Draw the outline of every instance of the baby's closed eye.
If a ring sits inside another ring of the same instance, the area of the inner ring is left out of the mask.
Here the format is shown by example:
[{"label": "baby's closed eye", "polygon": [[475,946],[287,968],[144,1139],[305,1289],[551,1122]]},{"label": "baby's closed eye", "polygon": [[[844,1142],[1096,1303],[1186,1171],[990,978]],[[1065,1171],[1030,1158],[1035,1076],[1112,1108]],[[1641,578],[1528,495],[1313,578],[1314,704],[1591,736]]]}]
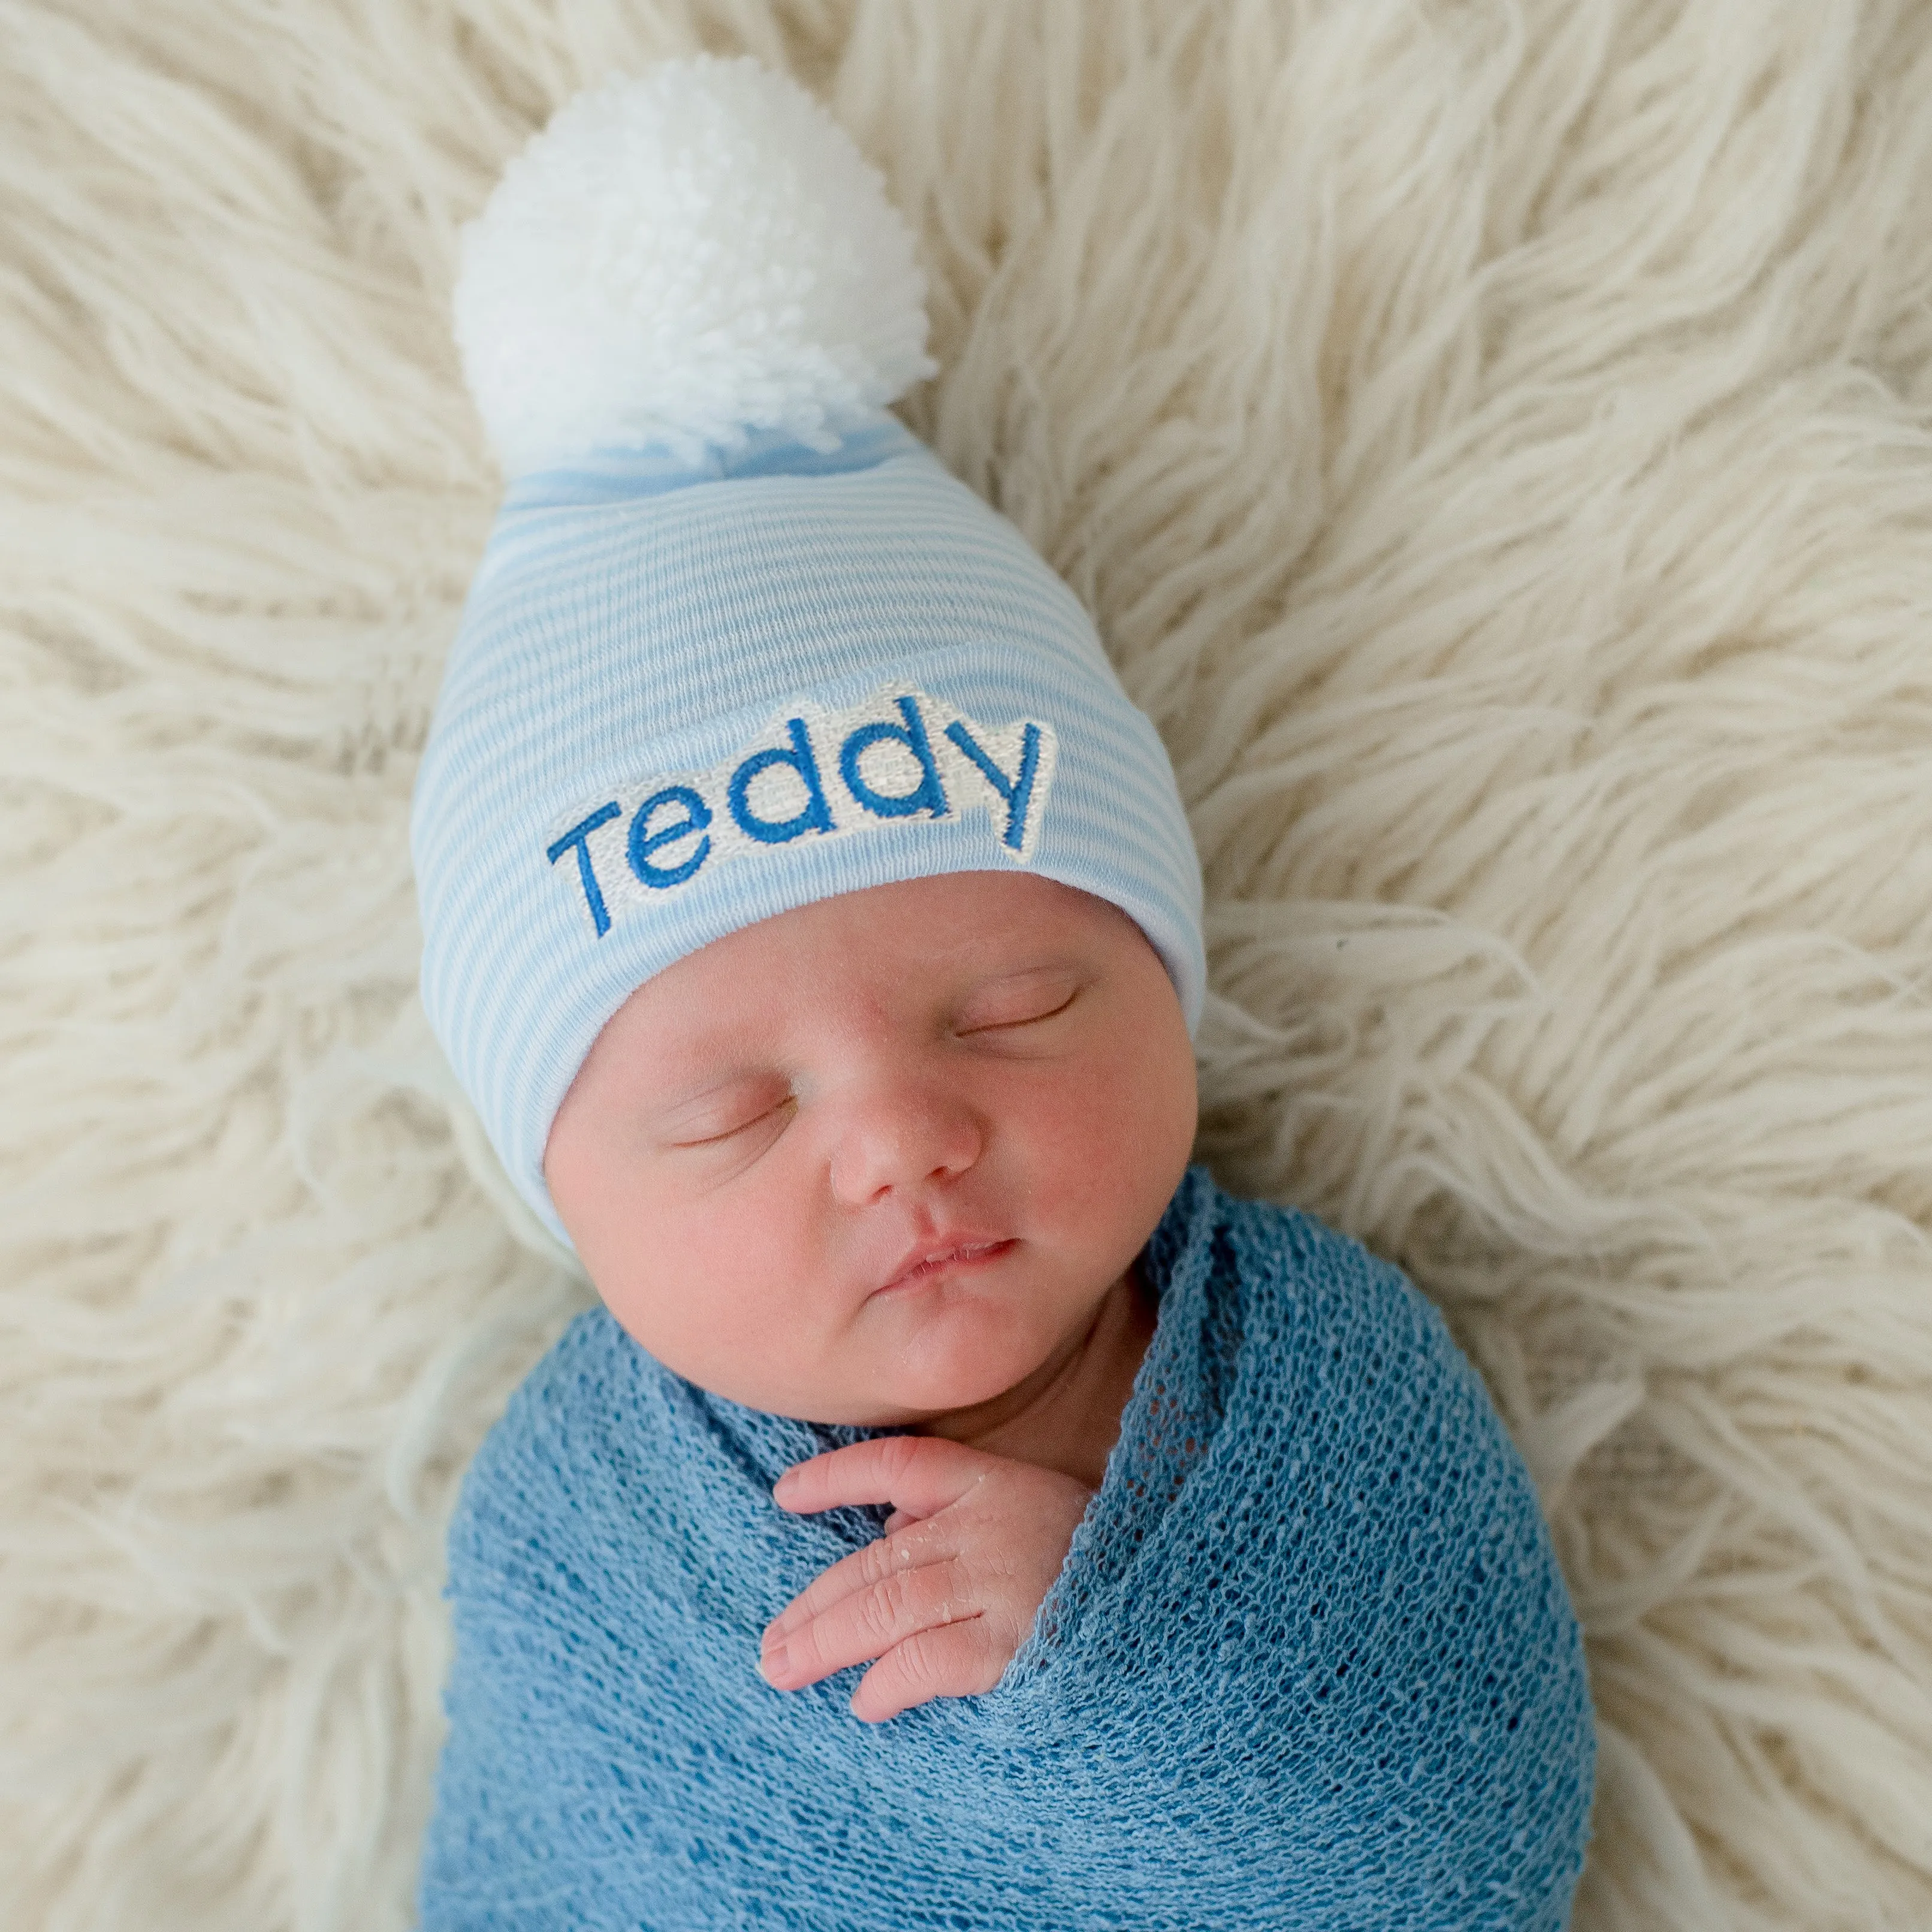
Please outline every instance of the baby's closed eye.
[{"label": "baby's closed eye", "polygon": [[796,1104],[789,1084],[776,1078],[736,1081],[696,1096],[670,1109],[659,1118],[658,1128],[662,1144],[671,1149],[702,1148],[732,1140],[753,1127],[788,1118]]},{"label": "baby's closed eye", "polygon": [[959,1036],[1024,1026],[1056,1017],[1071,1007],[1084,988],[1081,977],[1069,970],[1052,969],[1010,976],[975,991],[956,1016],[952,1030]]}]

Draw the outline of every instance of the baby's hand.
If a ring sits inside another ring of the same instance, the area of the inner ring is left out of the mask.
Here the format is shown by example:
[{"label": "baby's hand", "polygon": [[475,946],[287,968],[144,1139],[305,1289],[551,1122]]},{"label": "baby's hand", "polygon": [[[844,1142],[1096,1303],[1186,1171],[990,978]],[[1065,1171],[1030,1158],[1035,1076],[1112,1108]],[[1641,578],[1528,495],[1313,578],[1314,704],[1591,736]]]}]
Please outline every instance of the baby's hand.
[{"label": "baby's hand", "polygon": [[1094,1492],[1066,1474],[970,1448],[944,1438],[910,1436],[878,1438],[829,1452],[794,1466],[781,1477],[772,1494],[782,1508],[808,1514],[836,1506],[890,1502],[896,1505],[881,1538],[826,1569],[766,1628],[760,1670],[776,1688],[795,1690],[870,1658],[880,1660],[859,1683],[849,1707],[863,1721],[882,1721],[933,1698],[990,1691],[1028,1635]]}]

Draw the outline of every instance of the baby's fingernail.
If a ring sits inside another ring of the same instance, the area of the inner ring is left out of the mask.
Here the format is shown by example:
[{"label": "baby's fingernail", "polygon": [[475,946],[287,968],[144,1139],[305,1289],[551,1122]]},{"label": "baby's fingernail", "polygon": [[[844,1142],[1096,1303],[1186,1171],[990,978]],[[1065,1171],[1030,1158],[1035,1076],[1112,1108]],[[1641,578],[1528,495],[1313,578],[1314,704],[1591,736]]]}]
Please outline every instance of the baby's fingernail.
[{"label": "baby's fingernail", "polygon": [[760,1675],[770,1683],[776,1683],[776,1677],[784,1671],[787,1662],[787,1647],[781,1643],[766,1649],[760,1655],[758,1666]]}]

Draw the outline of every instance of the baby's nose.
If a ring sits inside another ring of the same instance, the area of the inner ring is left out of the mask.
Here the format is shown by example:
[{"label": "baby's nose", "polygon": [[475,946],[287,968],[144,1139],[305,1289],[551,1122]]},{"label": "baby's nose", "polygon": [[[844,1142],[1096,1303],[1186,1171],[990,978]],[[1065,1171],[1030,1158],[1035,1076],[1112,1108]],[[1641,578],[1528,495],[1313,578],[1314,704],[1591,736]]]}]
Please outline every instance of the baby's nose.
[{"label": "baby's nose", "polygon": [[970,1168],[980,1157],[986,1140],[983,1124],[964,1096],[934,1081],[875,1082],[848,1097],[831,1159],[833,1194],[845,1204],[862,1206],[876,1202],[891,1191],[952,1178]]}]

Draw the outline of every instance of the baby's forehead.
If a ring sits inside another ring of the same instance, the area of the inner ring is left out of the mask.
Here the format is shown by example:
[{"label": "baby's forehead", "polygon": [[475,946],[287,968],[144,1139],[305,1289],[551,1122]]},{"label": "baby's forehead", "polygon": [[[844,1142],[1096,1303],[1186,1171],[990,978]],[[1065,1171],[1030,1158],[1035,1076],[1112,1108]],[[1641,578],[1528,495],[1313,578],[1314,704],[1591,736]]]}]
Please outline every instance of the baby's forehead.
[{"label": "baby's forehead", "polygon": [[809,902],[746,925],[680,958],[637,987],[604,1030],[662,1058],[715,1058],[824,1022],[828,1027],[867,1018],[878,1026],[925,1024],[934,1016],[1009,987],[1102,973],[1127,952],[1151,950],[1134,922],[1106,901],[1034,874],[966,872],[887,884]]},{"label": "baby's forehead", "polygon": [[676,961],[663,976],[715,985],[754,974],[766,984],[821,993],[840,982],[884,976],[940,986],[985,971],[1007,970],[1055,958],[1101,954],[1138,937],[1138,928],[1118,908],[1084,891],[1031,873],[968,871],[895,881],[813,900],[747,924]]}]

